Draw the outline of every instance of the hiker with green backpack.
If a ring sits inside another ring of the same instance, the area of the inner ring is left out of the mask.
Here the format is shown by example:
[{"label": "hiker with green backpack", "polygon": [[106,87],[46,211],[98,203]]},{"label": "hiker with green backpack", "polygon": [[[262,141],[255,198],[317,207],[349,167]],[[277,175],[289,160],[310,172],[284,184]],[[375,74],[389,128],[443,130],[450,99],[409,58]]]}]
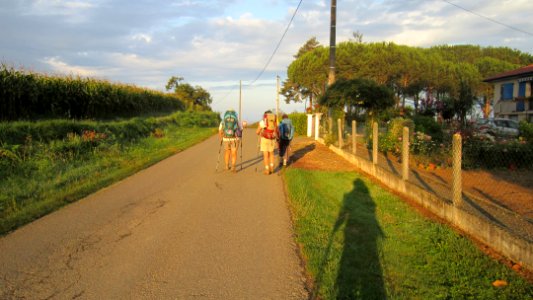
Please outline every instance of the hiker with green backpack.
[{"label": "hiker with green backpack", "polygon": [[260,149],[263,153],[264,165],[265,169],[263,173],[267,175],[274,173],[274,150],[276,146],[276,142],[279,136],[278,126],[277,121],[277,116],[268,109],[264,114],[262,119],[259,123],[257,129],[255,133],[261,136]]},{"label": "hiker with green backpack", "polygon": [[224,152],[225,170],[230,170],[230,158],[231,160],[231,171],[236,174],[236,169],[237,153],[241,136],[242,138],[242,129],[240,126],[237,114],[234,110],[230,109],[224,113],[224,116],[220,124],[219,129],[219,134],[221,141],[224,145]]},{"label": "hiker with green backpack", "polygon": [[289,119],[287,114],[283,114],[281,123],[280,121],[279,129],[280,137],[279,142],[279,146],[280,166],[286,166],[288,161],[289,154],[290,148],[290,144],[294,136],[294,128],[290,119]]}]

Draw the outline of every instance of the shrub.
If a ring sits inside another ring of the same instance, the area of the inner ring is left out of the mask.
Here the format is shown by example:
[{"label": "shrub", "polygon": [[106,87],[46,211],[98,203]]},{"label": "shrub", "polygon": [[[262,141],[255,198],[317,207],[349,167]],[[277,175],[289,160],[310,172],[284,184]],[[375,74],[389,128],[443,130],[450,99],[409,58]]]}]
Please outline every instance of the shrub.
[{"label": "shrub", "polygon": [[413,119],[415,126],[415,131],[424,133],[431,136],[433,141],[440,143],[443,139],[443,131],[441,126],[435,121],[433,117],[421,115],[415,115]]},{"label": "shrub", "polygon": [[472,139],[466,140],[463,146],[463,166],[466,168],[503,168],[514,169],[518,168],[533,169],[533,144],[516,141],[495,143],[485,139],[473,138]]},{"label": "shrub", "polygon": [[294,112],[288,115],[291,120],[293,125],[295,129],[295,134],[298,135],[306,136],[307,134],[307,114],[303,113],[300,113]]},{"label": "shrub", "polygon": [[215,112],[195,112],[188,111],[184,112],[178,112],[167,116],[156,118],[134,118],[123,121],[105,122],[87,121],[65,120],[55,120],[35,122],[22,121],[12,122],[4,122],[0,123],[0,141],[7,144],[23,144],[29,136],[35,141],[46,142],[64,139],[70,132],[82,136],[84,131],[94,131],[100,133],[105,134],[111,138],[119,138],[122,140],[133,140],[141,137],[148,136],[158,127],[165,127],[166,124],[174,124],[185,127],[217,127],[220,121],[220,117]]},{"label": "shrub", "polygon": [[519,126],[520,136],[526,141],[530,143],[533,143],[533,124],[523,121],[522,120],[519,124]]}]

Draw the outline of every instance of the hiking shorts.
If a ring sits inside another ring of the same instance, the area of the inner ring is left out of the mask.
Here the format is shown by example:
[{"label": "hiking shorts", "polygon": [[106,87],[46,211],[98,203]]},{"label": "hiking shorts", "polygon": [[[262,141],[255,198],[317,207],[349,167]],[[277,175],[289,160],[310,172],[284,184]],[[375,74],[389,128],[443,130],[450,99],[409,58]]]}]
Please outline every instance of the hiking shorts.
[{"label": "hiking shorts", "polygon": [[267,139],[263,137],[261,137],[260,151],[265,152],[273,152],[275,148],[276,142],[276,140],[274,139]]},{"label": "hiking shorts", "polygon": [[237,150],[239,146],[239,139],[233,138],[235,139],[228,139],[224,138],[223,141],[225,151],[226,150]]}]

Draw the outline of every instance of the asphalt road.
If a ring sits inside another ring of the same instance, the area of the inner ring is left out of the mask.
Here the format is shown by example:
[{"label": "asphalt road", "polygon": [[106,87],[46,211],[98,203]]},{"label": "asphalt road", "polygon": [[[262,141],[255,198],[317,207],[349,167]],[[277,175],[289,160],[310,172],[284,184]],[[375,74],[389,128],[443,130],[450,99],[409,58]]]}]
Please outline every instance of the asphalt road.
[{"label": "asphalt road", "polygon": [[245,130],[243,159],[245,168],[236,174],[222,171],[222,154],[219,172],[215,172],[219,143],[215,136],[109,187],[40,219],[0,239],[0,299],[282,299],[306,299],[305,281],[292,230],[281,179],[275,175],[263,176],[261,161],[257,159],[257,138],[252,129]]}]

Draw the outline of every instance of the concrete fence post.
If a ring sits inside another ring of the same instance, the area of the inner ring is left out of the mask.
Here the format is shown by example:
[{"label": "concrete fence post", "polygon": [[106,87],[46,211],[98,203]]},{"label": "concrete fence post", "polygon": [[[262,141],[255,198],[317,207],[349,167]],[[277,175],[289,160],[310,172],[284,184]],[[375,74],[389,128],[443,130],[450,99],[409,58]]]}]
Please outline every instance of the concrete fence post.
[{"label": "concrete fence post", "polygon": [[402,146],[402,179],[406,181],[409,179],[409,128],[407,127],[403,127]]},{"label": "concrete fence post", "polygon": [[453,137],[453,141],[452,145],[453,149],[453,166],[452,164],[453,171],[452,178],[453,176],[452,182],[452,186],[453,202],[456,207],[462,204],[462,172],[461,168],[462,160],[462,139],[460,134],[456,133]]},{"label": "concrete fence post", "polygon": [[328,134],[331,134],[329,135],[333,134],[333,121],[332,117],[328,117],[327,121],[328,120],[327,124],[328,122]]},{"label": "concrete fence post", "polygon": [[315,113],[315,140],[318,140],[319,138],[320,121],[322,114],[323,113]]},{"label": "concrete fence post", "polygon": [[356,126],[357,124],[355,120],[352,120],[352,152],[355,156],[356,154],[356,137],[357,131]]},{"label": "concrete fence post", "polygon": [[341,128],[342,121],[339,117],[337,121],[338,131],[338,139],[339,149],[342,149],[343,145],[342,126]]},{"label": "concrete fence post", "polygon": [[311,137],[313,133],[313,114],[307,114],[307,137]]},{"label": "concrete fence post", "polygon": [[377,122],[373,122],[373,144],[372,157],[373,155],[372,161],[374,165],[377,165],[378,161],[378,124]]}]

